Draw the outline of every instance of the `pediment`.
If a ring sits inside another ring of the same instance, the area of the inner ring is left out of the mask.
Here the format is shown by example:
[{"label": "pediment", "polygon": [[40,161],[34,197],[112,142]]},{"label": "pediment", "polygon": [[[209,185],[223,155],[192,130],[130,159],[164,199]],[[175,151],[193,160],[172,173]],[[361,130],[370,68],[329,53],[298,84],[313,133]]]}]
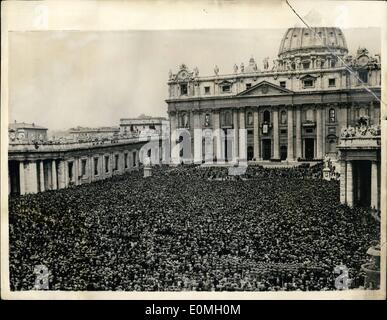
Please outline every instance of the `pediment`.
[{"label": "pediment", "polygon": [[271,83],[266,81],[263,81],[244,91],[239,93],[238,96],[245,96],[276,95],[291,94],[294,92],[292,91],[277,85]]}]

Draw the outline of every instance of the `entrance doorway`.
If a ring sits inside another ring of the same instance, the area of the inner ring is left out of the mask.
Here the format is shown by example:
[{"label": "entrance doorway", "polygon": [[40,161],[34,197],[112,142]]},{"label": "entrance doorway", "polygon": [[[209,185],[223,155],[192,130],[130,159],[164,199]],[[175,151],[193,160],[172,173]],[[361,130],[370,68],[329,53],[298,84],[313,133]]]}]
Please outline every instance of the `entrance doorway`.
[{"label": "entrance doorway", "polygon": [[262,151],[262,159],[265,160],[270,160],[271,156],[271,141],[270,139],[266,139],[261,141],[263,146]]},{"label": "entrance doorway", "polygon": [[280,159],[282,160],[286,160],[287,158],[287,146],[281,146],[280,149]]},{"label": "entrance doorway", "polygon": [[306,138],[305,141],[305,156],[306,160],[312,160],[314,157],[314,139],[312,138]]},{"label": "entrance doorway", "polygon": [[354,187],[355,204],[359,206],[366,207],[371,207],[371,161],[354,161],[354,177],[353,181]]}]

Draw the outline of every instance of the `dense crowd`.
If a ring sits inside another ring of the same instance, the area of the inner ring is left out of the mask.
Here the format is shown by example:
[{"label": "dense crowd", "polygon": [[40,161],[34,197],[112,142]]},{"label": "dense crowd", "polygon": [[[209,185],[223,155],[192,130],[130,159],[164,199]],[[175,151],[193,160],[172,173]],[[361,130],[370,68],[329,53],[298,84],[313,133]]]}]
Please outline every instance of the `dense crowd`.
[{"label": "dense crowd", "polygon": [[344,265],[348,268],[353,287],[362,286],[364,279],[359,267],[367,260],[366,252],[371,242],[380,238],[378,222],[362,208],[351,209],[339,203],[339,186],[337,181],[325,181],[317,178],[317,169],[308,167],[280,169],[249,167],[243,177],[247,178],[221,181],[207,178],[222,176],[227,173],[227,169],[185,166],[172,168],[154,167],[152,177],[143,178],[141,171],[114,177],[110,179],[76,187],[10,198],[9,203],[10,233],[10,277],[12,290],[25,290],[33,288],[35,282],[34,265],[45,265],[49,271],[49,289],[54,290],[86,290],[177,291],[183,290],[222,291],[335,290],[335,266]]}]

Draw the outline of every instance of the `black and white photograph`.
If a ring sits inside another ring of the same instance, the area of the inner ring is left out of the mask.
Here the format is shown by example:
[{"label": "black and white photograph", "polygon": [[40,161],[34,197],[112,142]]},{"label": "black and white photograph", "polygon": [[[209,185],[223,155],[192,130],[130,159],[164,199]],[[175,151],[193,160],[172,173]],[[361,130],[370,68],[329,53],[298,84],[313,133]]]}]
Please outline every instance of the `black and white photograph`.
[{"label": "black and white photograph", "polygon": [[386,124],[387,120],[384,55],[387,39],[385,27],[386,7],[384,2],[330,1],[138,1],[6,1],[2,3],[1,214],[1,292],[5,299],[103,299],[113,297],[124,299],[226,299],[386,299],[386,294]]}]

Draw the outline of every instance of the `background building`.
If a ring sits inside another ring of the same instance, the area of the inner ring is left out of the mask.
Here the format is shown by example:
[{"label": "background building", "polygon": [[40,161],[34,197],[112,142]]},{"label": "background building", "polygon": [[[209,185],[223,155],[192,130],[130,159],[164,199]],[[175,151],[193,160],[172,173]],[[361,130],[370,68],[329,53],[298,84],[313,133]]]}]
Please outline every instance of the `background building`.
[{"label": "background building", "polygon": [[10,142],[24,142],[43,141],[47,141],[47,133],[48,129],[44,127],[36,125],[33,123],[31,124],[22,122],[21,124],[16,122],[9,124],[9,136]]},{"label": "background building", "polygon": [[[263,61],[263,70],[259,69],[253,57],[248,64],[235,65],[233,74],[220,75],[217,65],[214,69],[214,75],[201,77],[197,68],[191,70],[183,63],[175,74],[170,72],[168,84],[169,88],[168,109],[171,128],[171,141],[172,159],[177,162],[184,161],[201,163],[206,149],[210,146],[217,161],[253,160],[257,161],[268,160],[275,161],[286,160],[291,162],[303,160],[321,160],[327,155],[336,159],[338,153],[337,144],[341,130],[348,126],[355,126],[360,118],[367,118],[367,125],[380,124],[380,109],[381,75],[380,55],[371,55],[366,48],[359,48],[354,56],[349,54],[344,34],[339,28],[290,28],[285,33],[279,47],[278,58],[270,65],[268,58]],[[189,131],[192,138],[190,156],[186,157],[183,151],[173,147],[183,140],[177,129],[184,129]],[[194,134],[194,129],[202,129],[201,135]]]},{"label": "background building", "polygon": [[154,117],[143,115],[138,116],[140,117],[134,118],[120,118],[120,133],[124,135],[132,134],[133,135],[137,134],[154,132],[155,133],[161,133],[163,122],[167,122],[167,119],[162,117]]}]

